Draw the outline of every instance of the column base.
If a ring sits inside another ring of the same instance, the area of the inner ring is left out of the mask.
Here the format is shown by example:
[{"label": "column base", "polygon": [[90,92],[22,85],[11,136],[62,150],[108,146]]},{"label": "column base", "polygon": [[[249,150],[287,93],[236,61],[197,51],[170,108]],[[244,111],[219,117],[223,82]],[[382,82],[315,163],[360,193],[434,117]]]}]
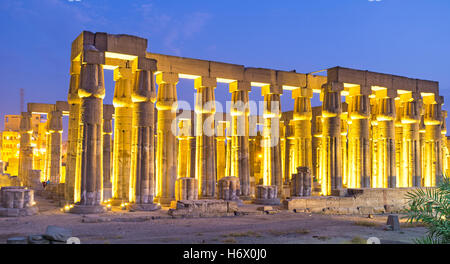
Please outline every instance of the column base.
[{"label": "column base", "polygon": [[150,203],[152,204],[132,204],[129,206],[131,210],[140,211],[153,211],[161,209],[161,207],[160,205],[155,203]]},{"label": "column base", "polygon": [[103,191],[103,200],[106,201],[110,199],[112,199],[112,188],[104,188]]},{"label": "column base", "polygon": [[93,206],[87,205],[74,205],[69,211],[69,213],[78,214],[96,214],[105,213],[107,210],[107,208],[101,205],[91,205]]},{"label": "column base", "polygon": [[155,199],[161,206],[170,207],[172,202],[173,201],[177,201],[175,200],[177,199],[173,198],[158,197]]},{"label": "column base", "polygon": [[111,200],[110,204],[113,206],[120,206],[124,203],[127,203],[128,201],[124,199],[112,198],[110,198]]},{"label": "column base", "polygon": [[243,201],[250,201],[254,199],[255,198],[249,195],[247,196],[239,196],[239,199]]},{"label": "column base", "polygon": [[345,197],[347,194],[347,189],[335,189],[331,191],[331,196]]}]

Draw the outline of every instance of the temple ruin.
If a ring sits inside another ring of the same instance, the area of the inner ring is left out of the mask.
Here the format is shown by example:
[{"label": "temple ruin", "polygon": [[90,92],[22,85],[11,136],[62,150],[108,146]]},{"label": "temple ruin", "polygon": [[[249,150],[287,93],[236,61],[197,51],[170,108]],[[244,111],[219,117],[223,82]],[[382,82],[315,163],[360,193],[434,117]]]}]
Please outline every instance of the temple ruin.
[{"label": "temple ruin", "polygon": [[[31,146],[31,115],[36,112],[48,114],[47,149],[44,169],[39,178],[49,179],[54,186],[52,190],[74,206],[71,211],[75,213],[93,213],[105,211],[105,204],[121,205],[125,202],[137,210],[155,210],[179,200],[219,199],[224,200],[249,201],[264,204],[277,204],[284,198],[298,196],[341,196],[347,189],[390,189],[420,187],[434,187],[447,172],[449,154],[446,133],[446,112],[442,110],[443,97],[439,95],[438,82],[338,67],[327,69],[326,75],[300,73],[259,68],[249,68],[241,65],[172,56],[147,52],[147,40],[136,36],[85,32],[80,34],[72,43],[69,90],[67,102],[57,102],[53,105],[41,104],[29,104],[27,112],[22,113],[20,132],[19,178],[23,186],[31,186],[36,176],[33,169],[33,150]],[[181,78],[194,79],[196,95],[195,107],[190,111],[177,111],[177,84]],[[224,114],[216,111],[215,94],[217,83],[228,83],[232,99],[230,112]],[[69,115],[66,169],[65,176],[61,177],[62,115]],[[113,105],[105,105],[104,70],[113,70],[115,85]],[[250,91],[260,89],[264,99],[262,115],[253,115],[250,111]],[[295,102],[293,111],[281,113],[280,96],[289,89]],[[314,93],[319,94],[323,106],[312,107],[311,102]],[[262,125],[262,131],[257,131],[257,125]]]}]

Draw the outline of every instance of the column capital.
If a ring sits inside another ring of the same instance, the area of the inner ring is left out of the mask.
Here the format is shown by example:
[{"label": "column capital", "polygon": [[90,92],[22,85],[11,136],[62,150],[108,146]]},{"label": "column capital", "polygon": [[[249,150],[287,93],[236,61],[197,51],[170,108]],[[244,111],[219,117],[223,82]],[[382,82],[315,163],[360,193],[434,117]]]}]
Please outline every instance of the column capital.
[{"label": "column capital", "polygon": [[268,94],[276,94],[281,95],[283,93],[282,86],[277,84],[269,84],[261,87],[262,96],[264,96]]},{"label": "column capital", "polygon": [[301,87],[301,88],[296,89],[292,91],[292,98],[295,99],[299,97],[303,97],[312,98],[313,96],[313,92],[312,88],[305,87]]},{"label": "column capital", "polygon": [[209,88],[211,87],[215,89],[217,85],[217,81],[216,78],[212,77],[199,77],[194,80],[194,83],[195,89],[204,88]]},{"label": "column capital", "polygon": [[132,79],[133,77],[133,73],[132,68],[118,67],[115,69],[114,70],[114,81],[118,81],[120,79]]},{"label": "column capital", "polygon": [[20,126],[20,130],[23,131],[32,131],[31,125],[31,121],[32,115],[30,112],[23,112],[21,113]]},{"label": "column capital", "polygon": [[333,82],[328,82],[322,85],[322,91],[321,95],[324,92],[340,92],[344,90],[344,83],[340,82],[331,81]]},{"label": "column capital", "polygon": [[142,70],[154,72],[157,70],[157,62],[156,60],[143,57],[138,57],[137,60],[136,66],[136,70]]},{"label": "column capital", "polygon": [[232,93],[238,91],[245,91],[250,92],[251,90],[251,85],[249,81],[245,81],[240,80],[232,82],[229,85],[229,92]]},{"label": "column capital", "polygon": [[156,75],[156,81],[158,85],[165,84],[177,84],[179,80],[179,78],[177,73],[167,72],[163,72]]},{"label": "column capital", "polygon": [[49,113],[48,128],[49,132],[55,132],[62,131],[63,127],[62,126],[62,111],[56,110]]},{"label": "column capital", "polygon": [[351,87],[349,89],[349,96],[356,96],[363,95],[368,96],[372,93],[371,86],[367,85],[361,85],[357,86]]},{"label": "column capital", "polygon": [[398,95],[397,90],[386,88],[387,89],[383,89],[375,91],[375,94],[376,98],[394,98],[398,97]]}]

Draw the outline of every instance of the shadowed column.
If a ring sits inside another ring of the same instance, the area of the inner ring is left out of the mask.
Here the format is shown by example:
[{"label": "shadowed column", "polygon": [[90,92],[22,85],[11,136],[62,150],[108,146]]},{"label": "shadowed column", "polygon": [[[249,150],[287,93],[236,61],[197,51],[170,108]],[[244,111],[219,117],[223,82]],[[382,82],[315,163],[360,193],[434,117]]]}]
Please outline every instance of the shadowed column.
[{"label": "shadowed column", "polygon": [[333,190],[338,190],[342,189],[342,177],[341,140],[341,126],[340,115],[342,111],[341,92],[344,88],[342,83],[334,82],[333,82],[322,85],[321,99],[323,103],[322,108],[322,132],[321,161],[321,176],[322,180],[321,184],[322,194],[326,196],[331,195]]},{"label": "shadowed column", "polygon": [[231,171],[229,176],[234,176],[239,178],[240,186],[240,195],[246,197],[250,196],[250,185],[249,150],[249,125],[248,118],[250,113],[248,104],[249,98],[249,93],[251,90],[250,83],[245,81],[234,81],[236,82],[230,83],[229,90],[232,95],[232,104],[230,113],[232,117],[231,128],[231,147],[230,151],[231,159]]},{"label": "shadowed column", "polygon": [[111,161],[111,151],[112,129],[112,120],[114,112],[114,108],[113,105],[104,105],[103,114],[103,200],[106,201],[112,198],[112,189],[111,174],[112,170]]},{"label": "shadowed column", "polygon": [[175,184],[177,176],[177,156],[175,128],[176,130],[176,121],[173,130],[172,128],[172,124],[176,117],[177,101],[177,96],[176,85],[178,82],[178,75],[175,73],[170,73],[162,72],[155,77],[158,84],[157,102],[156,105],[158,118],[157,123],[157,135],[156,178],[156,195],[162,205],[170,205],[171,201],[175,201]]},{"label": "shadowed column", "polygon": [[[75,179],[79,184],[80,200],[74,208],[70,212],[77,213],[97,213],[105,210],[100,204],[102,200],[102,161],[102,154],[103,150],[102,137],[103,99],[105,95],[103,68],[101,64],[83,63],[81,67],[81,78],[78,93],[81,99],[80,110],[79,145],[80,157],[78,166],[80,169],[79,179]],[[97,57],[104,58],[104,54],[91,51]],[[87,61],[90,61],[88,57]]]},{"label": "shadowed column", "polygon": [[215,150],[214,133],[215,132],[214,125],[215,102],[214,91],[217,85],[216,78],[202,77],[195,79],[195,88],[197,92],[195,110],[197,118],[196,131],[196,177],[199,182],[199,196],[202,198],[211,198],[215,197],[216,176]]},{"label": "shadowed column", "polygon": [[30,171],[32,170],[33,162],[33,149],[31,145],[31,136],[33,132],[31,125],[32,114],[28,112],[22,112],[20,122],[20,141],[19,162],[18,177],[21,183],[25,186],[30,186],[31,182],[30,175]]},{"label": "shadowed column", "polygon": [[154,199],[154,185],[155,181],[154,164],[154,104],[156,100],[156,91],[154,82],[153,73],[156,69],[156,61],[148,59],[143,59],[139,58],[139,62],[138,69],[135,74],[134,88],[132,93],[133,107],[133,128],[132,175],[130,185],[130,202],[134,203],[133,208],[146,211],[159,209],[159,206],[153,203]]}]

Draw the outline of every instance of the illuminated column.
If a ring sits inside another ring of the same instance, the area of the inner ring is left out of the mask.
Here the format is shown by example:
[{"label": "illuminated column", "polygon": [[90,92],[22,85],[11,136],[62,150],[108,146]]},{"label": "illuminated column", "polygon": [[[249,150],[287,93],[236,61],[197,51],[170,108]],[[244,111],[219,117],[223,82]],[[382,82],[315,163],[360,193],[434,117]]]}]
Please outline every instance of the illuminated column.
[{"label": "illuminated column", "polygon": [[264,114],[263,112],[264,119],[263,138],[262,142],[263,146],[263,186],[276,186],[278,194],[280,194],[282,190],[282,179],[280,133],[280,125],[281,109],[280,100],[281,88],[276,85],[270,85],[262,87],[264,99]]},{"label": "illuminated column", "polygon": [[197,117],[196,132],[196,178],[199,182],[199,196],[202,198],[211,198],[215,197],[216,176],[216,168],[215,157],[216,153],[215,148],[214,131],[215,133],[214,125],[215,103],[214,90],[217,85],[216,79],[208,77],[202,77],[195,79],[195,88],[197,91],[195,111]]},{"label": "illuminated column", "polygon": [[376,189],[379,170],[378,169],[378,150],[379,130],[377,117],[378,105],[378,100],[374,94],[368,98],[370,98],[371,107],[370,128],[370,138],[371,160],[370,167],[371,175],[371,187]]},{"label": "illuminated column", "polygon": [[399,178],[399,187],[421,187],[421,169],[420,167],[421,163],[419,131],[419,125],[421,117],[422,105],[422,101],[419,93],[414,92],[412,93],[402,94],[401,97],[402,106],[401,119],[403,129],[402,134],[402,154],[401,159],[402,165],[401,167],[402,173]]},{"label": "illuminated column", "polygon": [[341,92],[344,88],[343,83],[333,82],[322,85],[321,99],[323,103],[322,108],[322,128],[321,167],[321,174],[322,180],[321,185],[322,191],[322,195],[326,196],[331,195],[333,190],[338,190],[342,189],[342,171],[341,142],[341,126],[340,115],[342,111]]},{"label": "illuminated column", "polygon": [[423,175],[422,180],[422,186],[424,186],[424,179],[426,174],[425,157],[425,144],[426,140],[425,139],[426,131],[426,127],[424,121],[424,111],[422,111],[421,120],[419,124],[419,137],[421,156],[420,164],[421,168],[421,174]]},{"label": "illuminated column", "polygon": [[249,108],[248,104],[249,100],[249,93],[251,89],[250,83],[245,81],[234,81],[236,82],[230,83],[229,90],[232,94],[231,117],[232,115],[231,132],[231,147],[230,151],[231,159],[231,175],[227,176],[234,176],[239,178],[240,186],[240,195],[246,197],[250,196],[250,174],[249,151]]},{"label": "illuminated column", "polygon": [[[76,200],[78,201],[80,197],[75,198],[75,180],[77,172],[79,173],[79,169],[77,169],[77,154],[79,121],[80,113],[80,99],[78,95],[79,84],[80,80],[80,71],[81,67],[80,62],[73,61],[71,67],[71,71],[70,86],[68,95],[69,111],[68,132],[67,151],[66,166],[65,189],[65,200],[70,203]],[[76,192],[79,193],[79,190]]]},{"label": "illuminated column", "polygon": [[313,126],[312,130],[313,138],[312,142],[313,162],[313,176],[317,180],[313,186],[315,190],[316,194],[321,190],[320,186],[322,183],[321,165],[322,157],[322,134],[323,136],[322,127],[322,121],[321,112],[317,115],[313,112],[314,116],[313,117]]},{"label": "illuminated column", "polygon": [[396,169],[395,165],[396,163],[395,123],[396,114],[395,103],[395,98],[398,93],[394,90],[386,90],[388,89],[376,92],[377,100],[376,98],[377,106],[376,111],[377,129],[378,131],[375,143],[377,151],[376,161],[375,165],[377,174],[371,186],[375,188],[396,188],[397,184],[396,177]]},{"label": "illuminated column", "polygon": [[33,149],[31,145],[31,136],[33,132],[31,125],[32,114],[28,112],[22,112],[20,122],[20,141],[19,162],[18,177],[22,185],[27,186],[31,186],[30,177],[30,171],[32,170],[33,160]]},{"label": "illuminated column", "polygon": [[114,93],[113,104],[115,108],[114,144],[113,157],[113,168],[112,185],[113,199],[115,204],[119,204],[130,200],[130,188],[131,166],[132,130],[133,105],[131,96],[133,81],[133,74],[131,68],[127,68],[119,67],[114,70],[115,89]]},{"label": "illuminated column", "polygon": [[296,163],[291,165],[294,169],[293,174],[297,174],[297,167],[307,167],[312,169],[312,143],[311,124],[312,116],[311,99],[313,95],[312,89],[308,88],[300,88],[292,92],[292,96],[295,100],[294,107],[293,119],[294,133],[294,137],[296,141],[294,152],[295,157],[292,161]]},{"label": "illuminated column", "polygon": [[[77,166],[80,170],[79,178],[77,177],[75,182],[79,185],[79,189],[75,188],[79,193],[80,200],[70,211],[74,213],[96,213],[103,212],[105,208],[101,206],[102,196],[102,186],[103,182],[102,173],[103,131],[102,127],[103,117],[103,99],[105,95],[103,68],[102,64],[97,64],[89,63],[90,58],[84,58],[89,62],[82,64],[81,69],[80,84],[78,94],[81,99],[80,106],[79,148],[80,158],[77,162]],[[104,58],[104,54],[90,50],[91,55],[97,55],[93,58]]]},{"label": "illuminated column", "polygon": [[424,187],[434,187],[440,182],[442,175],[441,139],[441,133],[442,111],[441,109],[443,101],[443,97],[439,96],[432,95],[423,97],[424,103],[424,113],[425,135],[424,149],[425,153],[423,153],[425,170],[424,181]]},{"label": "illuminated column", "polygon": [[191,133],[191,119],[180,119],[179,122],[179,135],[177,136],[178,140],[178,153],[177,178],[187,178],[191,177],[191,138],[192,140]]},{"label": "illuminated column", "polygon": [[153,73],[156,69],[156,60],[138,58],[138,68],[135,73],[134,86],[132,91],[133,111],[132,140],[132,167],[130,185],[130,196],[129,200],[134,203],[133,208],[140,210],[148,211],[157,209],[160,207],[153,203],[154,199],[155,182],[154,163],[154,107],[156,96],[156,90],[154,82]]},{"label": "illuminated column", "polygon": [[348,153],[347,141],[348,131],[348,113],[344,111],[341,115],[341,134],[342,164],[342,182],[343,186],[347,187],[349,175]]},{"label": "illuminated column", "polygon": [[112,198],[112,187],[111,174],[112,170],[111,165],[111,143],[113,130],[112,125],[112,120],[114,112],[114,108],[113,105],[104,105],[103,114],[103,200],[106,201]]},{"label": "illuminated column", "polygon": [[349,175],[347,187],[350,188],[370,188],[370,160],[369,137],[369,128],[370,106],[369,96],[371,92],[370,86],[361,86],[357,87],[351,87],[349,90],[348,104],[349,126],[348,138],[349,166]]},{"label": "illuminated column", "polygon": [[177,96],[176,85],[178,82],[178,74],[174,73],[168,73],[164,72],[157,75],[156,79],[158,86],[157,101],[156,105],[158,118],[157,123],[157,141],[156,164],[156,195],[160,204],[165,205],[170,205],[171,201],[175,201],[175,184],[177,177],[177,161],[176,136],[173,132],[172,128],[172,124],[176,117],[177,101]]},{"label": "illuminated column", "polygon": [[47,141],[46,164],[46,173],[47,171],[46,179],[50,181],[51,184],[60,184],[61,159],[61,142],[62,128],[62,112],[57,110],[51,112],[48,114],[47,129]]},{"label": "illuminated column", "polygon": [[218,127],[217,125],[216,145],[216,149],[217,171],[217,181],[218,181],[226,176],[226,164],[227,156],[226,137],[226,133],[227,123],[225,122],[219,122]]},{"label": "illuminated column", "polygon": [[402,168],[403,166],[402,159],[404,156],[402,149],[403,141],[403,129],[402,120],[401,122],[403,109],[402,103],[400,99],[396,99],[398,100],[395,100],[396,112],[396,118],[394,123],[395,127],[395,166],[397,178],[397,182],[396,187],[401,187],[400,183],[400,179],[403,179],[403,172],[404,172]]},{"label": "illuminated column", "polygon": [[448,112],[446,111],[442,111],[441,133],[441,145],[442,153],[441,151],[442,167],[442,173],[446,175],[449,165],[447,161],[449,154],[449,150],[447,144],[447,139],[446,135],[447,133],[447,129],[446,120],[448,116]]},{"label": "illuminated column", "polygon": [[295,132],[295,122],[294,120],[290,120],[289,125],[289,134],[286,138],[288,146],[288,164],[287,175],[285,175],[284,184],[288,184],[291,180],[293,174],[296,174],[297,170],[297,168],[295,168],[295,165],[298,164],[298,157],[297,153],[298,147],[298,141],[294,134]]}]

